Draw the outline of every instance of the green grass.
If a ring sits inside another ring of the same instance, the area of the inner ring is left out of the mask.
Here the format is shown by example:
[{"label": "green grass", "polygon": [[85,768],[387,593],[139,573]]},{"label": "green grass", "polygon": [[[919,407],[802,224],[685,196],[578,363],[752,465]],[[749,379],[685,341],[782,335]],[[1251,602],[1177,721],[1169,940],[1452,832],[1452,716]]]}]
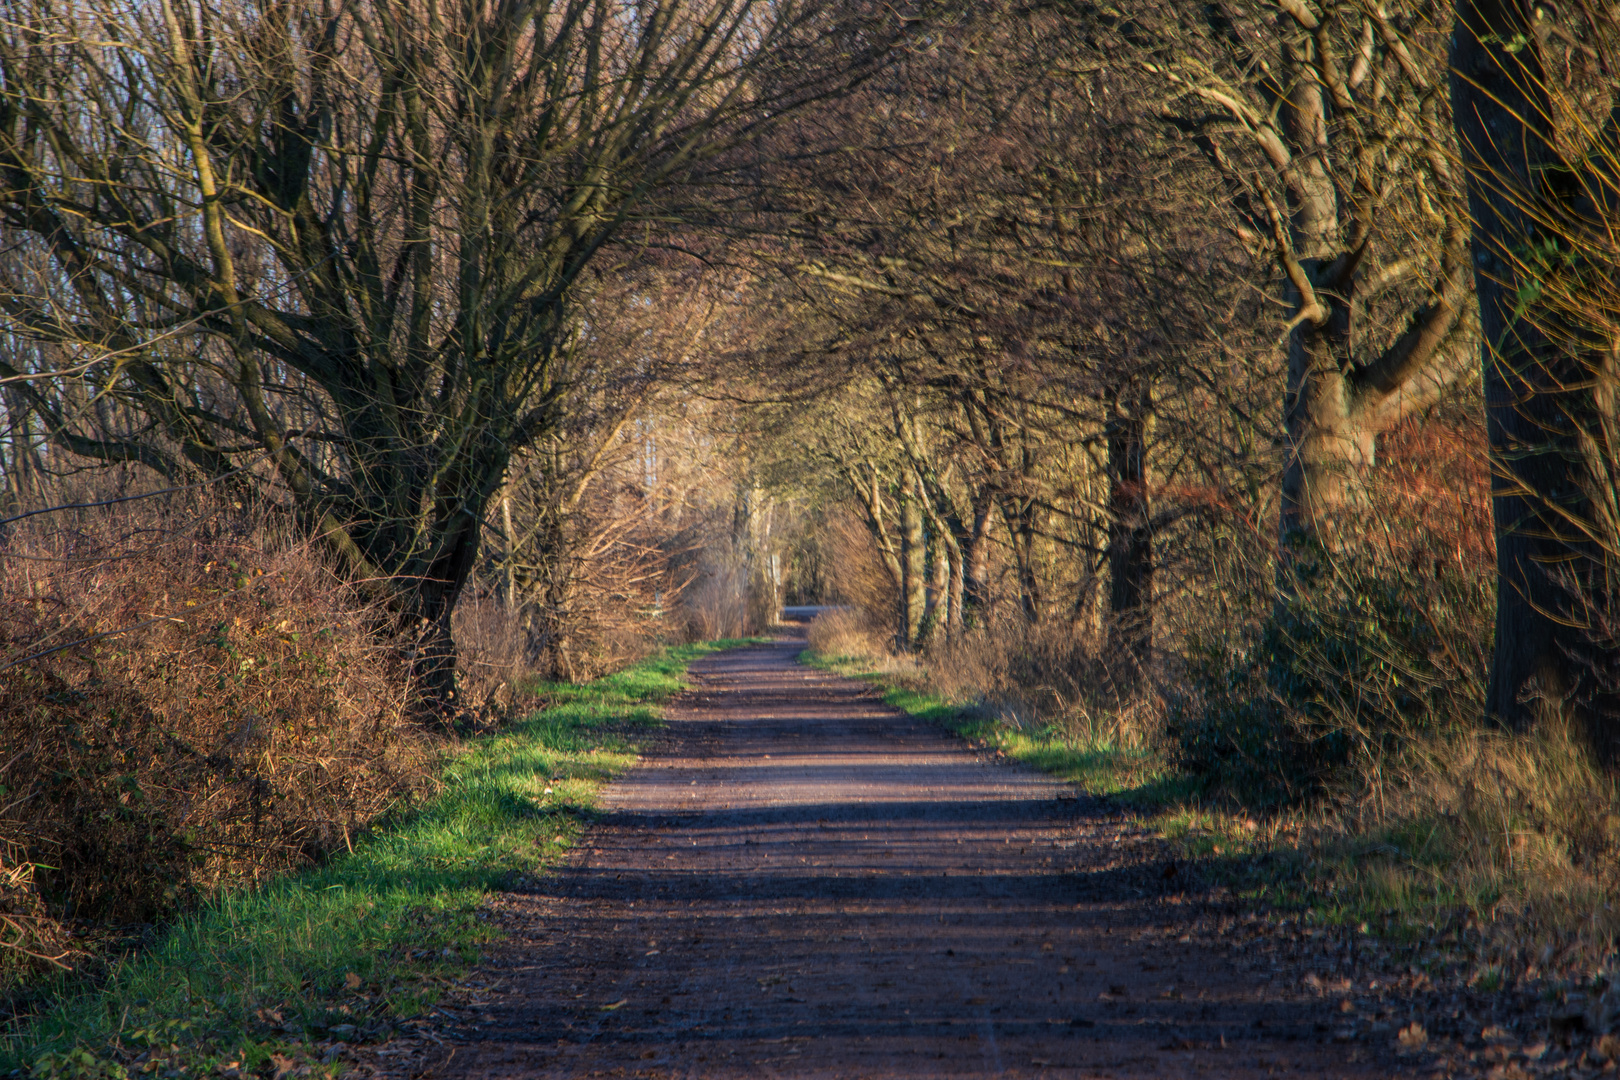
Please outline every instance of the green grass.
[{"label": "green grass", "polygon": [[141,1073],[205,1075],[236,1068],[244,1074],[275,1058],[318,1066],[337,1042],[384,1038],[395,1022],[424,1012],[447,983],[476,961],[479,945],[494,935],[478,916],[485,895],[520,875],[540,873],[560,858],[588,821],[601,786],[635,761],[637,735],[660,723],[659,703],[681,688],[688,662],[741,641],[679,647],[616,674],[579,687],[541,685],[548,706],[509,728],[468,743],[443,766],[441,791],[414,811],[358,840],[352,853],[255,890],[227,893],[168,927],[159,942],[136,957],[116,962],[95,986],[69,976],[35,989],[41,1000],[28,1017],[0,1034],[0,1074],[46,1077],[119,1077]]}]

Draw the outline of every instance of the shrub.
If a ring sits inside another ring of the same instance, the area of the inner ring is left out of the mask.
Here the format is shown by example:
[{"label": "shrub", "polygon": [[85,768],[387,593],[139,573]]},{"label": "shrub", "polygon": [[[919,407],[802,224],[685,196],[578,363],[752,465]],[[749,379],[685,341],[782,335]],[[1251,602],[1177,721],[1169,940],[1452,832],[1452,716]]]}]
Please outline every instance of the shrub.
[{"label": "shrub", "polygon": [[228,510],[145,505],[139,510],[81,516],[71,524],[32,522],[8,532],[0,552],[0,786],[0,848],[31,874],[13,878],[5,910],[15,911],[31,892],[56,916],[134,922],[156,919],[228,883],[257,880],[351,843],[355,832],[423,788],[437,749],[408,718],[405,659],[373,644],[366,612],[309,551]]},{"label": "shrub", "polygon": [[1235,657],[1193,643],[1189,666],[1191,690],[1174,703],[1170,723],[1183,767],[1255,803],[1282,803],[1320,789],[1339,769],[1395,752],[1413,738],[1454,732],[1479,722],[1494,597],[1488,567],[1465,571],[1438,559],[1414,558],[1403,568],[1381,558],[1328,553],[1319,549],[1299,553],[1287,585],[1253,646]]}]

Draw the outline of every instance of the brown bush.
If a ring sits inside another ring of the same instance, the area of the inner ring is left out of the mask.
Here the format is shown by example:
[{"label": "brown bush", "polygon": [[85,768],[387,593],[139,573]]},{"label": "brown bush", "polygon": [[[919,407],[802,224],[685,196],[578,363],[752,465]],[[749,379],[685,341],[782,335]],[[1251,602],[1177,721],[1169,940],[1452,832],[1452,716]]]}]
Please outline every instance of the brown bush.
[{"label": "brown bush", "polygon": [[886,655],[887,651],[883,643],[887,633],[873,624],[872,620],[860,609],[851,607],[837,607],[819,614],[808,624],[807,639],[810,647],[823,656],[831,658],[863,658],[875,661]]},{"label": "brown bush", "polygon": [[0,773],[0,846],[12,875],[0,911],[38,915],[25,896],[32,891],[58,916],[123,921],[150,920],[230,883],[257,880],[350,844],[357,830],[424,788],[436,751],[432,739],[409,721],[404,659],[374,646],[364,610],[308,550],[230,513],[150,506],[80,518],[68,527],[54,517],[29,521],[0,540]]}]

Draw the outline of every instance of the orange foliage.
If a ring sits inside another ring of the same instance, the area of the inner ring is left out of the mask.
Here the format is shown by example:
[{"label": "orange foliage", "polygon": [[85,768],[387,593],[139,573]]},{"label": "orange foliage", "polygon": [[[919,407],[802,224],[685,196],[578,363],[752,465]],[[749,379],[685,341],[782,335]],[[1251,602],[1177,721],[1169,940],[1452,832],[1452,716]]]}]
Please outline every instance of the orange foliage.
[{"label": "orange foliage", "polygon": [[1374,504],[1382,516],[1403,527],[1387,531],[1392,553],[1409,556],[1417,551],[1455,556],[1458,569],[1470,573],[1495,564],[1495,549],[1490,497],[1490,476],[1486,430],[1481,422],[1411,419],[1386,432],[1380,439],[1381,462],[1372,483]]}]

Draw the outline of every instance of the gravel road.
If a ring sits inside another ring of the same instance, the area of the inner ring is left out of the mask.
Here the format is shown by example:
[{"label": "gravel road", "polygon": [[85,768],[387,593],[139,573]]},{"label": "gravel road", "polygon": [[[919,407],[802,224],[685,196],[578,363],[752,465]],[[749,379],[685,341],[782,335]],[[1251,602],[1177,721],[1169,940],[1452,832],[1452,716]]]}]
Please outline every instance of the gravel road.
[{"label": "gravel road", "polygon": [[1302,992],[1296,975],[1235,956],[1202,931],[1212,909],[1187,891],[1162,849],[1115,812],[1035,772],[1005,763],[883,705],[866,687],[795,664],[802,642],[784,641],[717,655],[692,665],[693,690],[672,702],[667,730],[635,769],[607,790],[604,815],[564,868],[491,907],[510,935],[493,950],[436,1051],[419,1059],[419,1070],[436,1077],[1134,1077],[1391,1076],[1393,1060],[1365,1061],[1366,1048],[1333,1044],[1333,1002]]}]

